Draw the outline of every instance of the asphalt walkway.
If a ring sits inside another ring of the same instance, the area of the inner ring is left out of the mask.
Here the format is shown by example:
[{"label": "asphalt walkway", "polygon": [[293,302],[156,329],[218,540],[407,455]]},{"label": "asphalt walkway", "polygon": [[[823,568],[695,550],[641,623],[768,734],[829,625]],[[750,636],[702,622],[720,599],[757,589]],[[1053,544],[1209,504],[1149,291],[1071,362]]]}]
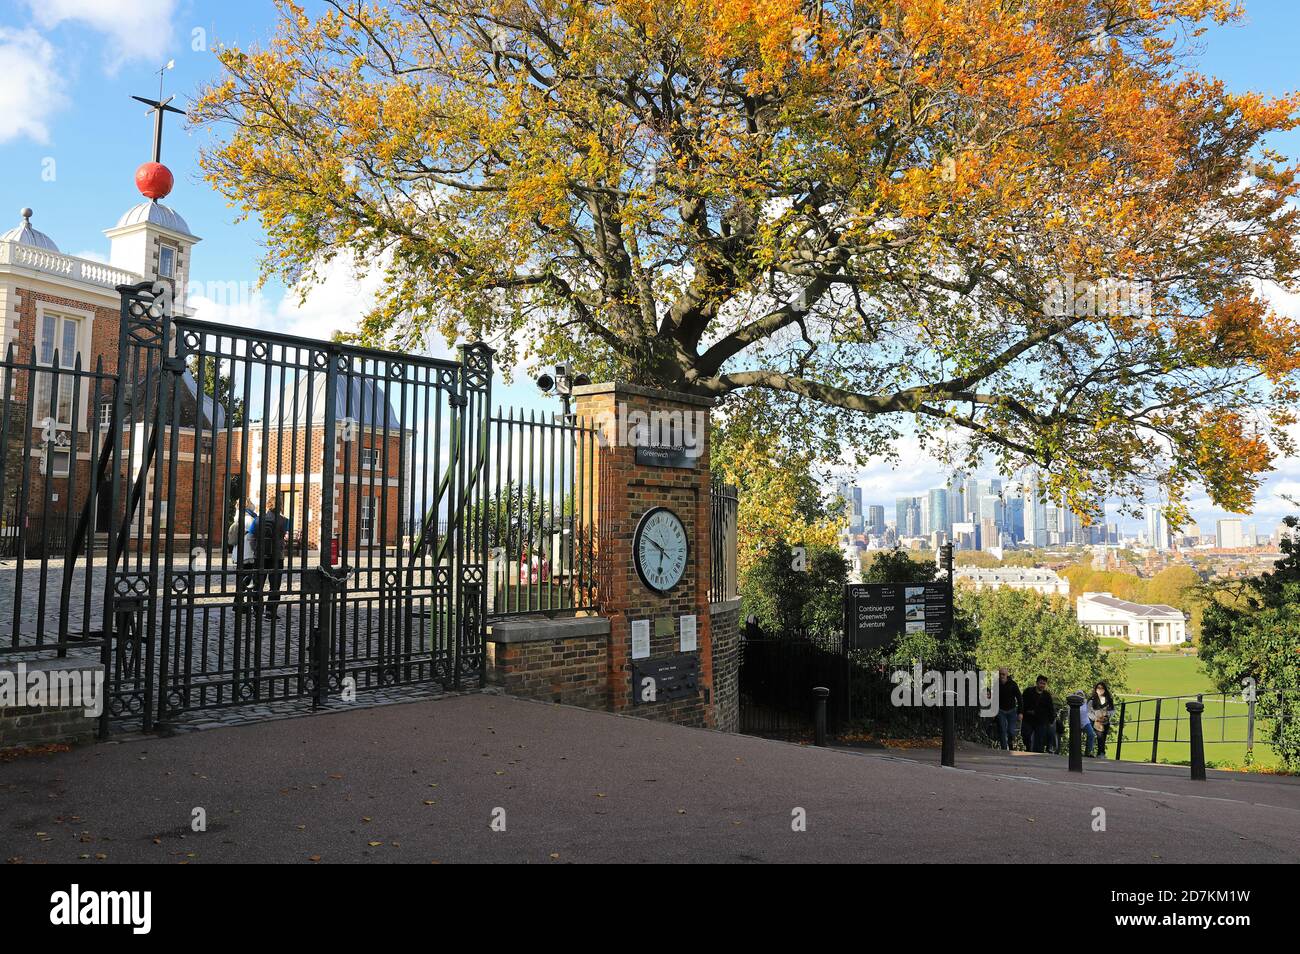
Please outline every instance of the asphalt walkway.
[{"label": "asphalt walkway", "polygon": [[[16,861],[177,862],[878,862],[1300,862],[1300,787],[1288,779],[1217,777],[1196,787],[1170,774],[1099,770],[1072,778],[1043,758],[961,753],[963,768],[943,769],[932,752],[889,753],[820,749],[484,694],[474,694],[163,737],[138,738],[0,763],[0,857]],[[191,830],[197,808],[206,816],[206,832]]]}]

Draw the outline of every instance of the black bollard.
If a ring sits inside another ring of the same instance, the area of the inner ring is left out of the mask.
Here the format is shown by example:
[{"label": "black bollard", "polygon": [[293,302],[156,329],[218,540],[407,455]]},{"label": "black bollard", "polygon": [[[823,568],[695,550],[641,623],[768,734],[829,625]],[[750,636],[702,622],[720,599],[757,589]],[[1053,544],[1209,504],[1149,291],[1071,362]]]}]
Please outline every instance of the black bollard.
[{"label": "black bollard", "polygon": [[827,701],[830,690],[825,687],[815,687],[813,690],[815,698],[815,721],[814,726],[816,746],[823,747],[827,746]]},{"label": "black bollard", "polygon": [[943,733],[942,740],[941,761],[943,766],[950,767],[955,767],[955,699],[949,699],[950,695],[956,695],[945,692],[943,696],[942,729]]},{"label": "black bollard", "polygon": [[1069,758],[1068,771],[1073,772],[1083,773],[1082,735],[1080,728],[1080,711],[1084,701],[1083,696],[1076,694],[1071,694],[1067,699],[1069,710]]},{"label": "black bollard", "polygon": [[1206,771],[1202,719],[1204,704],[1198,701],[1191,701],[1186,703],[1186,708],[1189,714],[1189,718],[1191,758],[1191,779],[1205,781],[1206,777]]}]

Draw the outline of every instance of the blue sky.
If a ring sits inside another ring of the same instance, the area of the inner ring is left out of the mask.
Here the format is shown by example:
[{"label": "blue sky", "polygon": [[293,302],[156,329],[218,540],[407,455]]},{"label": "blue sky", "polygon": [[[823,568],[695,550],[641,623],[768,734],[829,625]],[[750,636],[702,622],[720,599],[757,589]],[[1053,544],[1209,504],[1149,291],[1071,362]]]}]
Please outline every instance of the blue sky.
[{"label": "blue sky", "polygon": [[[176,67],[165,74],[166,89],[182,108],[198,86],[216,74],[213,50],[221,43],[239,45],[266,40],[275,18],[270,0],[6,0],[0,8],[0,230],[17,223],[20,206],[35,209],[33,224],[53,237],[65,253],[103,258],[109,249],[102,232],[139,198],[132,181],[135,168],[151,156],[151,121],[130,95],[156,95],[158,68],[172,58]],[[196,156],[200,138],[173,120],[164,133],[163,158],[178,180],[169,202],[204,240],[194,251],[192,280],[254,284],[262,237],[255,222],[236,223],[234,211],[199,178]],[[1211,30],[1200,42],[1199,70],[1222,77],[1232,89],[1284,93],[1300,84],[1294,45],[1300,41],[1300,3],[1295,0],[1250,0],[1245,24]],[[369,289],[341,272],[303,307],[279,285],[268,285],[257,300],[235,309],[215,310],[208,316],[319,336],[350,325]],[[897,469],[882,464],[858,475],[871,503],[889,503],[897,494],[918,493],[943,480],[937,464],[903,446],[904,459]],[[1300,496],[1300,461],[1287,461],[1266,487],[1256,512],[1263,533],[1288,509],[1276,496],[1283,491]],[[527,379],[497,390],[505,404],[542,406]],[[1279,136],[1270,144],[1291,157],[1300,156],[1300,131]],[[1193,508],[1201,525],[1210,526],[1218,514],[1203,500]]]}]

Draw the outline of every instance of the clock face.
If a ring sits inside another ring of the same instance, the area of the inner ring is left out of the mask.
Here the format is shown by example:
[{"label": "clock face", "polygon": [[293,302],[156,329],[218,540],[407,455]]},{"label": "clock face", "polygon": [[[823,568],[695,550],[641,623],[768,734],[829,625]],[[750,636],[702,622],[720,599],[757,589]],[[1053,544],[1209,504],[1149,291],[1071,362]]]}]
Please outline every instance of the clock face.
[{"label": "clock face", "polygon": [[689,544],[683,524],[676,514],[664,507],[655,507],[645,513],[638,524],[634,539],[634,562],[641,580],[652,590],[662,593],[671,590],[684,576],[689,555]]}]

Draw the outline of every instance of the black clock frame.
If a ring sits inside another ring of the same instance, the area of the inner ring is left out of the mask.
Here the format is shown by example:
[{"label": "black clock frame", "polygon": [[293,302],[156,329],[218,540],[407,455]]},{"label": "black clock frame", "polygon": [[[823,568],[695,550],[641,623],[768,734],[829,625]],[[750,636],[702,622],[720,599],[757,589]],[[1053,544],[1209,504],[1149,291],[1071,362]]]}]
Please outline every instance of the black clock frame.
[{"label": "black clock frame", "polygon": [[[684,522],[676,512],[666,506],[655,506],[646,511],[639,520],[634,533],[632,556],[634,566],[640,579],[646,588],[657,594],[667,594],[683,582],[689,569],[691,556],[691,541]],[[681,525],[686,546],[685,563],[681,577],[671,586],[666,589],[659,589],[650,582],[643,570],[639,559],[640,543],[645,527],[651,517],[661,511],[668,513]]]}]

